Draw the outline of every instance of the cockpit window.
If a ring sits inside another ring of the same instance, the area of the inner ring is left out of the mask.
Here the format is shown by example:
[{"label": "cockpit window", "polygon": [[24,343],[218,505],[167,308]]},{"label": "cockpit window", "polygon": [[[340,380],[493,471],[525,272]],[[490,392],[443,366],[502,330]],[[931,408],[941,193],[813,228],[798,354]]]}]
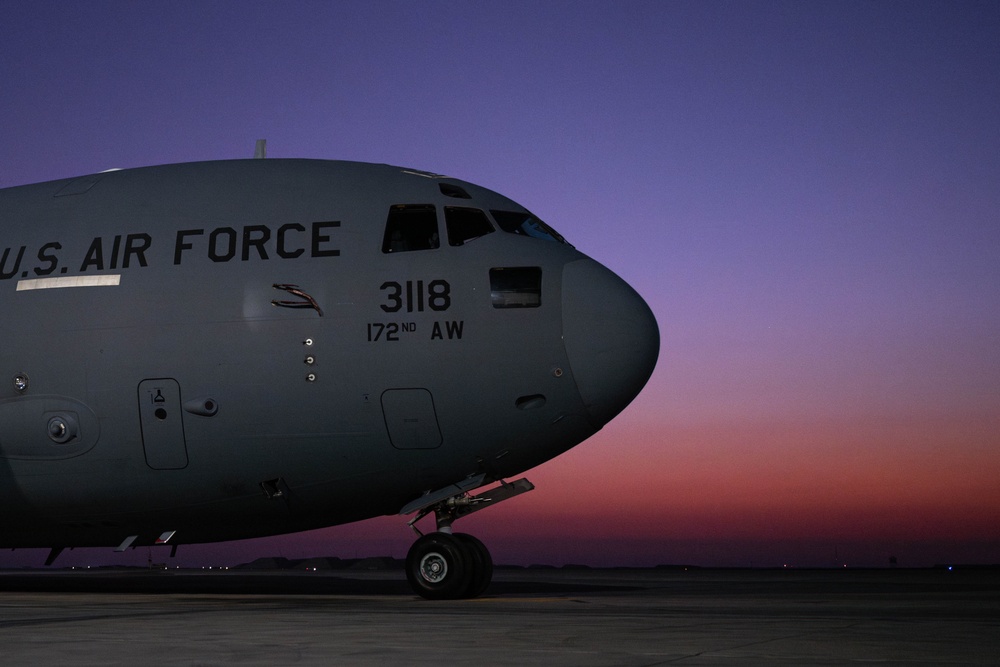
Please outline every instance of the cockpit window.
[{"label": "cockpit window", "polygon": [[461,246],[467,242],[493,232],[494,230],[484,211],[474,208],[444,207],[449,244],[453,246]]},{"label": "cockpit window", "polygon": [[541,283],[542,271],[540,267],[505,267],[490,269],[491,299],[494,308],[532,308],[541,306]]},{"label": "cockpit window", "polygon": [[566,243],[565,239],[552,228],[529,212],[520,212],[496,210],[490,211],[499,226],[506,232],[559,242]]},{"label": "cockpit window", "polygon": [[393,253],[422,250],[435,249],[439,247],[439,235],[435,207],[431,205],[395,205],[390,208],[386,225],[382,248],[383,253]]}]

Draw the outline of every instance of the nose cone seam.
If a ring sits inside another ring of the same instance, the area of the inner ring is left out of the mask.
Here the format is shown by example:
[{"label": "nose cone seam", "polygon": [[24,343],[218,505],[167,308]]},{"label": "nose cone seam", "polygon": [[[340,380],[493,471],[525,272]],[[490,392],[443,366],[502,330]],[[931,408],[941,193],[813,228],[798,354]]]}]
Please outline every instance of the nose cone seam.
[{"label": "nose cone seam", "polygon": [[564,265],[562,291],[563,339],[578,390],[594,426],[600,428],[623,410],[639,393],[648,380],[655,366],[659,351],[659,333],[655,318],[645,301],[624,281],[612,272],[593,260],[583,259]]}]

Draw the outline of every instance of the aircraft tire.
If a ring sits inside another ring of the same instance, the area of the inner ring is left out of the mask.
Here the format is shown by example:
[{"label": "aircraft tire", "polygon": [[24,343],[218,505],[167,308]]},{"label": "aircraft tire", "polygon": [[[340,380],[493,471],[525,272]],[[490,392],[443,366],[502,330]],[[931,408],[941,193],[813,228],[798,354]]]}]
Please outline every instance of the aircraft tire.
[{"label": "aircraft tire", "polygon": [[450,534],[435,532],[421,537],[411,547],[406,558],[406,572],[408,581],[415,593],[427,599],[455,599],[466,597],[471,588],[474,570],[472,550],[466,547],[466,542]]},{"label": "aircraft tire", "polygon": [[466,533],[456,533],[454,535],[468,552],[472,566],[472,575],[470,579],[469,587],[464,597],[472,598],[477,597],[483,593],[491,583],[493,571],[493,562],[490,553],[486,547],[478,538]]}]

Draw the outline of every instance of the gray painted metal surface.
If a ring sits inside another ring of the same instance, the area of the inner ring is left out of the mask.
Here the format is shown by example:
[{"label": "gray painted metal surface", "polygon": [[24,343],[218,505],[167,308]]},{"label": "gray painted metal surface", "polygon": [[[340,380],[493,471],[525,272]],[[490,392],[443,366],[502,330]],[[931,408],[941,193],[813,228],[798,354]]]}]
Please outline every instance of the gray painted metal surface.
[{"label": "gray painted metal surface", "polygon": [[[171,532],[173,543],[216,541],[290,532],[394,513],[426,494],[479,475],[488,483],[520,473],[584,441],[627,405],[647,381],[659,353],[657,324],[643,300],[617,276],[565,243],[516,202],[474,184],[392,166],[332,161],[255,159],[172,165],[115,171],[0,191],[0,502],[0,547],[115,546],[134,534],[139,547]],[[386,226],[390,217],[411,227]]]}]

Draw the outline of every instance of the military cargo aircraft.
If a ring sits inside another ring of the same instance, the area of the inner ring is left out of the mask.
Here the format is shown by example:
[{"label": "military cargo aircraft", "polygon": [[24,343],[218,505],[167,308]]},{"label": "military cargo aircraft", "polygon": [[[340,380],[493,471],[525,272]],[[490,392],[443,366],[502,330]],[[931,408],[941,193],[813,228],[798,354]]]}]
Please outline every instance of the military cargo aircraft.
[{"label": "military cargo aircraft", "polygon": [[581,443],[614,417],[640,392],[654,368],[660,344],[656,322],[645,301],[629,286],[515,201],[473,184],[427,172],[379,164],[299,159],[245,159],[116,170],[0,191],[0,547],[49,547],[49,565],[65,547],[130,547],[212,542],[295,532],[387,515],[433,516],[436,529],[418,538],[409,552],[405,571],[416,593],[429,599],[478,596],[489,585],[493,567],[489,552],[476,537],[451,531],[455,520],[534,488],[519,474]]}]

